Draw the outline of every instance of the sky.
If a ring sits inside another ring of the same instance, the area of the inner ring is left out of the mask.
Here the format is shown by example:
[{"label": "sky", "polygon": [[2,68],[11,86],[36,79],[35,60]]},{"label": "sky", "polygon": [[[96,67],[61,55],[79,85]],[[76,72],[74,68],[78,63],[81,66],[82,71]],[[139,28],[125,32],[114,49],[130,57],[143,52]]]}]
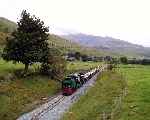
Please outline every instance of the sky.
[{"label": "sky", "polygon": [[45,22],[45,25],[50,27],[50,32],[53,33],[58,34],[79,33],[83,33],[95,35],[100,36],[108,36],[128,41],[132,43],[139,44],[145,46],[150,47],[150,0],[0,0],[1,5],[0,10],[0,16],[5,17],[16,22],[20,19],[21,10],[25,9],[33,15],[38,17]]}]

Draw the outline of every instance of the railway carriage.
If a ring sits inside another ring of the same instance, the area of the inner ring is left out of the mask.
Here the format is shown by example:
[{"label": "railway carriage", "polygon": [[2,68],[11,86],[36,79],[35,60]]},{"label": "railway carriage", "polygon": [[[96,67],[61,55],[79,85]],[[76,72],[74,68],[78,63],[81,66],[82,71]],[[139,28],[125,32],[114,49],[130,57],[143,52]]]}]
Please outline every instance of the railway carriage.
[{"label": "railway carriage", "polygon": [[86,84],[87,79],[85,79],[84,74],[85,73],[80,72],[79,75],[81,82],[82,86],[85,82]]}]

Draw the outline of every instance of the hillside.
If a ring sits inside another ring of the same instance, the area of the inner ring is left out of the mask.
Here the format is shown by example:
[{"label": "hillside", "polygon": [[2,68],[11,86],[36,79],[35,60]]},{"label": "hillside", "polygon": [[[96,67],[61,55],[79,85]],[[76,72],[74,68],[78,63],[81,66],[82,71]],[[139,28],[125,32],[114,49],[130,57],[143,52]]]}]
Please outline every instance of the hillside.
[{"label": "hillside", "polygon": [[63,36],[62,37],[73,41],[79,43],[84,46],[94,48],[98,49],[97,50],[110,52],[115,53],[121,55],[126,55],[130,57],[150,57],[150,48],[148,48],[138,45],[127,42],[122,40],[109,37],[105,37],[97,36],[82,34],[72,34]]},{"label": "hillside", "polygon": [[0,46],[2,47],[6,42],[6,36],[7,38],[9,34],[15,30],[17,26],[16,23],[5,18],[1,17],[0,18]]},{"label": "hillside", "polygon": [[0,18],[0,32],[9,33],[15,30],[17,26],[16,27],[16,23],[5,18],[1,17]]},{"label": "hillside", "polygon": [[95,48],[87,47],[84,46],[79,44],[79,43],[69,40],[63,38],[57,35],[51,34],[50,33],[49,40],[49,44],[51,47],[55,47],[60,49],[64,53],[72,51],[77,51],[82,53],[83,54],[93,55],[97,56],[104,55],[111,55],[111,53],[107,52],[103,52],[96,49]]}]

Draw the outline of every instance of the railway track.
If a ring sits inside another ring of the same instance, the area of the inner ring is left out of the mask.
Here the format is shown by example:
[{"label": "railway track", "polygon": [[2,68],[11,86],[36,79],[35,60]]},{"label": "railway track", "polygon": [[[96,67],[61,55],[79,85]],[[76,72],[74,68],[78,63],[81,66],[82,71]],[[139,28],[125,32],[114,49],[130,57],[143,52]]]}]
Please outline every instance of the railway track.
[{"label": "railway track", "polygon": [[[60,103],[64,100],[66,96],[63,96],[61,92],[58,93],[58,94],[52,97],[48,98],[48,100],[44,103],[49,105],[46,106],[48,107],[46,107],[41,111],[35,114],[31,119],[32,120],[39,120],[43,115],[44,117],[44,113],[45,115],[48,111],[52,110]],[[100,73],[104,70],[106,66],[104,66],[100,68],[99,73]]]},{"label": "railway track", "polygon": [[39,120],[40,118],[41,117],[49,111],[55,108],[58,104],[64,100],[66,96],[60,95],[57,96],[50,98],[51,99],[47,102],[48,106],[44,109],[38,113],[34,115],[31,119],[32,120]]},{"label": "railway track", "polygon": [[[70,105],[74,103],[74,101],[77,101],[80,95],[84,94],[88,87],[91,86],[96,79],[97,74],[99,74],[104,71],[107,67],[107,65],[104,65],[99,67],[99,71],[91,78],[90,79],[84,86],[85,87],[82,87],[75,92],[75,95],[71,96],[64,96],[63,97],[62,92],[60,92],[53,96],[45,99],[44,101],[43,99],[43,105],[42,105],[38,108],[29,113],[28,113],[24,115],[18,119],[16,120],[51,120],[53,119],[58,120],[61,116],[66,110],[67,109],[68,109]],[[82,92],[83,90],[84,92]],[[54,114],[55,113],[57,114]]]}]

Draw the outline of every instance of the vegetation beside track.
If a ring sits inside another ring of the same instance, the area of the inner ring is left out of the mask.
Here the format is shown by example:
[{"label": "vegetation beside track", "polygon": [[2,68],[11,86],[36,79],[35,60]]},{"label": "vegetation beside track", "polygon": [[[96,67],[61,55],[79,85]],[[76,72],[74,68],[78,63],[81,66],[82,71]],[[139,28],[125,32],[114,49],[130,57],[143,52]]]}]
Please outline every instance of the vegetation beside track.
[{"label": "vegetation beside track", "polygon": [[[3,120],[14,120],[22,114],[31,110],[36,107],[43,102],[43,98],[47,98],[48,97],[55,94],[61,90],[61,85],[60,83],[45,76],[42,76],[38,74],[34,74],[30,76],[28,76],[24,78],[19,78],[14,75],[14,71],[20,70],[24,68],[24,65],[22,64],[14,64],[11,62],[5,62],[4,60],[0,59],[0,106],[0,119]],[[68,62],[67,71],[67,73],[69,73],[80,70],[90,69],[91,67],[95,67],[101,63],[87,62]],[[38,67],[38,65],[32,65],[29,70],[31,73],[36,71],[36,70]]]},{"label": "vegetation beside track", "polygon": [[104,111],[108,112],[111,110],[113,102],[114,97],[119,96],[122,90],[125,86],[124,77],[116,72],[112,71],[108,71],[99,76],[94,87],[91,88],[87,94],[81,97],[79,101],[72,106],[68,112],[64,115],[63,120],[100,120],[101,118],[101,113]]}]

